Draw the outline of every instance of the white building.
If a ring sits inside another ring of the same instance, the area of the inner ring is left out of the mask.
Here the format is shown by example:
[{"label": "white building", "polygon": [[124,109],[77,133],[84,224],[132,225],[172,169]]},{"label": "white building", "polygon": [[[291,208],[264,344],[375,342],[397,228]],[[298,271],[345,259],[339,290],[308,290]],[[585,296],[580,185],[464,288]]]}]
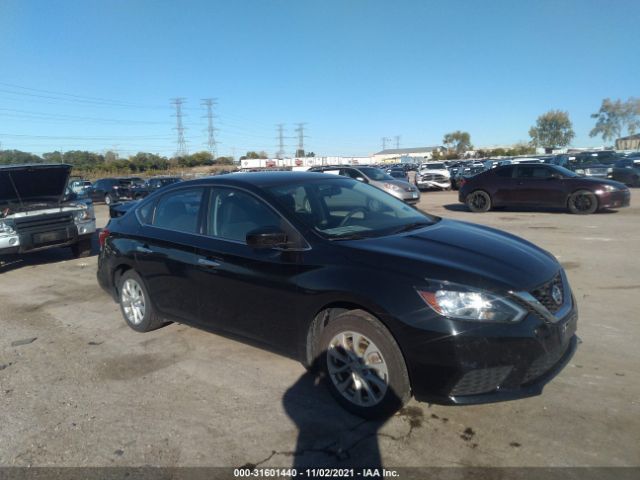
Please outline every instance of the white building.
[{"label": "white building", "polygon": [[420,162],[426,159],[428,160],[432,158],[434,151],[445,152],[445,148],[441,146],[431,146],[429,147],[403,148],[399,149],[386,149],[374,154],[371,159],[372,163],[380,163],[394,161],[399,161],[400,158],[414,158],[416,162]]}]

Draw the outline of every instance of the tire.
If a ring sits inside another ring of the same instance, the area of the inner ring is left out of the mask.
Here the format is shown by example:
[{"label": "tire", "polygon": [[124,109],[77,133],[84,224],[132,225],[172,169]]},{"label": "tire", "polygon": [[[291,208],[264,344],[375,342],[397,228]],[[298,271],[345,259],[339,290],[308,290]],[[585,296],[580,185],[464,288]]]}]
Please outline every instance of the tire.
[{"label": "tire", "polygon": [[567,203],[569,211],[574,214],[592,214],[598,210],[598,200],[595,194],[588,190],[578,190],[570,195]]},{"label": "tire", "polygon": [[79,241],[71,246],[73,256],[76,258],[85,258],[91,255],[92,249],[92,242],[90,238],[88,239],[83,239]]},{"label": "tire", "polygon": [[107,205],[111,205],[113,202],[112,196],[110,194],[106,194],[104,198],[104,203]]},{"label": "tire", "polygon": [[161,318],[157,315],[152,304],[146,287],[143,280],[134,270],[127,270],[120,278],[118,284],[118,298],[122,314],[128,326],[139,332],[146,332],[154,330],[161,327],[164,323]]},{"label": "tire", "polygon": [[489,194],[482,190],[476,190],[467,195],[465,202],[467,206],[472,212],[479,213],[483,213],[491,210],[492,204],[491,198]]},{"label": "tire", "polygon": [[[362,311],[349,311],[335,318],[322,331],[315,346],[317,365],[323,379],[335,399],[348,411],[358,416],[368,419],[388,418],[403,406],[410,398],[411,394],[409,377],[403,356],[392,335],[377,319]],[[375,368],[365,368],[373,364]],[[366,353],[368,360],[363,359]]]}]

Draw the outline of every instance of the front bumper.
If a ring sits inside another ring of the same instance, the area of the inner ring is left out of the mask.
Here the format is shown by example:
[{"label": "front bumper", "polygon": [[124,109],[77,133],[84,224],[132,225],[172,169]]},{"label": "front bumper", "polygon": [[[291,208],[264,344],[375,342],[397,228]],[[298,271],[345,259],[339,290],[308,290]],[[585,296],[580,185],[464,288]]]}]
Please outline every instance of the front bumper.
[{"label": "front bumper", "polygon": [[410,374],[413,394],[417,400],[433,403],[454,405],[487,403],[524,398],[540,394],[547,383],[564,368],[576,351],[578,340],[575,334],[577,327],[578,315],[573,297],[569,311],[557,322],[550,322],[532,310],[519,324],[507,325],[472,325],[468,322],[439,318],[441,334],[422,332],[410,327],[405,333],[409,335],[400,341]]},{"label": "front bumper", "polygon": [[604,192],[598,196],[599,200],[599,208],[619,208],[628,207],[630,204],[630,192],[628,188],[623,190],[617,190],[613,192]]},{"label": "front bumper", "polygon": [[446,189],[451,188],[451,180],[445,181],[422,180],[417,180],[416,185],[420,188],[433,188]]},{"label": "front bumper", "polygon": [[409,204],[414,204],[420,201],[420,193],[417,188],[413,191],[391,191],[385,190],[386,192],[403,201]]},{"label": "front bumper", "polygon": [[13,235],[0,237],[0,254],[19,254],[54,248],[70,246],[81,240],[91,237],[96,231],[96,224],[95,219],[87,221],[73,224],[54,230],[48,231],[24,233],[18,232]]}]

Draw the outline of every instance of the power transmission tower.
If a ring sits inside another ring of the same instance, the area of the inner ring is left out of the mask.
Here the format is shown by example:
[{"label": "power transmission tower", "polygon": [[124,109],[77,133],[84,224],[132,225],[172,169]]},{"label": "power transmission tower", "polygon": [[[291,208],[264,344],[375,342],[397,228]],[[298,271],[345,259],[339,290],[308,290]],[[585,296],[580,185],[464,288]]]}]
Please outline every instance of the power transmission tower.
[{"label": "power transmission tower", "polygon": [[397,135],[394,137],[395,141],[396,149],[399,149],[400,147],[400,140],[401,136],[399,135]]},{"label": "power transmission tower", "polygon": [[277,136],[279,148],[277,152],[276,153],[276,158],[281,159],[283,158],[284,154],[284,124],[277,124],[278,134],[278,138]]},{"label": "power transmission tower", "polygon": [[215,131],[218,129],[214,128],[213,118],[214,120],[213,108],[217,103],[216,99],[210,98],[205,98],[207,99],[202,99],[201,104],[206,107],[207,111],[206,117],[208,121],[207,134],[208,132],[208,139],[207,144],[210,152],[213,157],[213,159],[217,158],[217,143],[215,139]]},{"label": "power transmission tower", "polygon": [[390,137],[382,137],[382,150],[386,150],[387,148],[387,142],[391,140]]},{"label": "power transmission tower", "polygon": [[175,106],[176,110],[175,116],[176,118],[176,127],[174,128],[177,132],[177,144],[176,157],[184,156],[188,155],[188,152],[184,136],[184,131],[185,129],[182,121],[183,117],[182,106],[186,101],[183,97],[178,97],[171,100],[171,104]]},{"label": "power transmission tower", "polygon": [[298,134],[298,149],[296,152],[296,156],[298,156],[299,152],[303,157],[305,153],[304,148],[304,138],[308,138],[308,136],[304,135],[304,127],[307,123],[298,123],[298,128],[294,129]]}]

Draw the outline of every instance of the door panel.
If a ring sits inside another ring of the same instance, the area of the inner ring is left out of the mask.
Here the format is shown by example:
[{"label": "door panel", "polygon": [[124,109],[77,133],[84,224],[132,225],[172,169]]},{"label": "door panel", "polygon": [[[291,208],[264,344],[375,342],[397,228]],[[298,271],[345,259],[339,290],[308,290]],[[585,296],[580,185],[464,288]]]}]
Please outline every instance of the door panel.
[{"label": "door panel", "polygon": [[275,249],[254,249],[247,246],[243,239],[249,231],[264,227],[277,227],[285,231],[291,227],[262,201],[245,192],[229,188],[212,188],[207,214],[207,236],[200,237],[197,241],[198,266],[197,283],[200,293],[199,318],[204,325],[249,337],[272,345],[280,349],[290,350],[297,338],[297,312],[302,295],[295,283],[295,277],[299,270],[301,252],[288,252]]},{"label": "door panel", "polygon": [[515,183],[512,195],[512,203],[520,205],[553,206],[560,206],[564,200],[564,189],[563,180],[551,177],[553,170],[543,165],[525,165],[516,167]]}]

